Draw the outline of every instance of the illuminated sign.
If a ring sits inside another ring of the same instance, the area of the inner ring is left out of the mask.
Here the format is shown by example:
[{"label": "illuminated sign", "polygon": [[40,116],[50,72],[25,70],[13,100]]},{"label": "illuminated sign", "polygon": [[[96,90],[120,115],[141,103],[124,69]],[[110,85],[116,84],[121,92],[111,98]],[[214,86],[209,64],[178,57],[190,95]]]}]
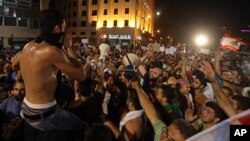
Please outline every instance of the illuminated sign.
[{"label": "illuminated sign", "polygon": [[107,37],[107,35],[105,34],[101,34],[100,37],[102,39],[106,39]]},{"label": "illuminated sign", "polygon": [[131,35],[125,35],[113,34],[109,34],[108,38],[111,39],[123,39],[130,40],[131,39]]},{"label": "illuminated sign", "polygon": [[142,36],[137,36],[138,41],[139,40],[142,40]]}]

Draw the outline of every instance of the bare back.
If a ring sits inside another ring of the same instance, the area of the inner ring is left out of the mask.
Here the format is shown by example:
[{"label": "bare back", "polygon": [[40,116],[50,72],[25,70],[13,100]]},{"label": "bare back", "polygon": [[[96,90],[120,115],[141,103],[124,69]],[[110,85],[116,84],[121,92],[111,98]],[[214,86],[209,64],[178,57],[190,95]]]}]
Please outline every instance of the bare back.
[{"label": "bare back", "polygon": [[52,64],[51,59],[50,53],[52,46],[49,45],[44,42],[40,43],[30,42],[24,48],[20,57],[20,67],[23,79],[24,79],[26,92],[26,99],[33,103],[41,104],[50,102],[54,100],[55,91],[57,84],[56,76],[57,72],[57,68]]},{"label": "bare back", "polygon": [[30,102],[36,104],[43,104],[51,102],[55,100],[55,90],[57,85],[57,81],[56,76],[59,69],[70,77],[75,80],[81,81],[85,80],[86,76],[86,72],[83,70],[83,66],[78,63],[76,58],[69,57],[71,58],[71,64],[68,59],[68,58],[62,50],[54,46],[50,45],[44,41],[40,43],[37,43],[31,40],[24,48],[19,56],[19,61],[21,73],[25,84],[26,94],[26,99]]}]

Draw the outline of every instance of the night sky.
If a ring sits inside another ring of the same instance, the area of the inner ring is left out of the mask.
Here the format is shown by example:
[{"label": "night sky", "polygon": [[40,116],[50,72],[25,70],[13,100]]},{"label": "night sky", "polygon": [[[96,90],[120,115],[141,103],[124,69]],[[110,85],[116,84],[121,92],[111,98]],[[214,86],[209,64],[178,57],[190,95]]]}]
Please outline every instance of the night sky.
[{"label": "night sky", "polygon": [[240,33],[241,29],[250,29],[250,6],[247,2],[247,0],[155,0],[155,10],[161,12],[161,16],[155,16],[155,30],[160,29],[162,36],[169,35],[174,36],[175,39],[186,42],[189,42],[192,37],[195,33],[202,32],[208,34],[211,38],[218,39],[222,34],[222,27],[230,28],[234,36],[239,36],[249,41],[250,33]]}]

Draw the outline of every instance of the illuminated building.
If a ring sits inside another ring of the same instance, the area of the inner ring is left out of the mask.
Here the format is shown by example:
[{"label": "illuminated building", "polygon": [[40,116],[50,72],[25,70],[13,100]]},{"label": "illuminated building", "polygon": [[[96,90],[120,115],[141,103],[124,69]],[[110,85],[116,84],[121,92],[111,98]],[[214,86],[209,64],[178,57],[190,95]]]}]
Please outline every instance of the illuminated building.
[{"label": "illuminated building", "polygon": [[141,40],[142,38],[142,34],[145,33],[153,34],[154,24],[154,0],[57,0],[56,4],[56,8],[62,12],[66,18],[68,29],[73,38],[78,37],[88,39],[90,43],[99,43],[101,39],[107,39],[112,46],[119,44],[122,46],[128,46],[131,44]]},{"label": "illuminated building", "polygon": [[39,15],[40,9],[40,0],[0,0],[0,48],[12,46],[13,47],[21,47],[30,40],[37,36],[39,33],[37,16]]}]

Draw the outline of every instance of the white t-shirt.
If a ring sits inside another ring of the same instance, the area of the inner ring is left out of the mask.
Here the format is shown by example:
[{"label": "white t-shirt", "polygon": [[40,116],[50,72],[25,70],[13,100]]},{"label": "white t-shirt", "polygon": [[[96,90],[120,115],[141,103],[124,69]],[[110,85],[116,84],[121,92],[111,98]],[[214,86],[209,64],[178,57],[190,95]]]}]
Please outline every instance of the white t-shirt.
[{"label": "white t-shirt", "polygon": [[249,95],[248,92],[249,94],[250,88],[250,87],[244,87],[242,91],[242,95],[246,97],[250,96]]},{"label": "white t-shirt", "polygon": [[169,53],[173,55],[176,53],[177,49],[176,47],[172,46],[169,48]]},{"label": "white t-shirt", "polygon": [[211,84],[207,82],[207,86],[204,88],[203,89],[203,94],[209,99],[214,99],[214,91]]}]

